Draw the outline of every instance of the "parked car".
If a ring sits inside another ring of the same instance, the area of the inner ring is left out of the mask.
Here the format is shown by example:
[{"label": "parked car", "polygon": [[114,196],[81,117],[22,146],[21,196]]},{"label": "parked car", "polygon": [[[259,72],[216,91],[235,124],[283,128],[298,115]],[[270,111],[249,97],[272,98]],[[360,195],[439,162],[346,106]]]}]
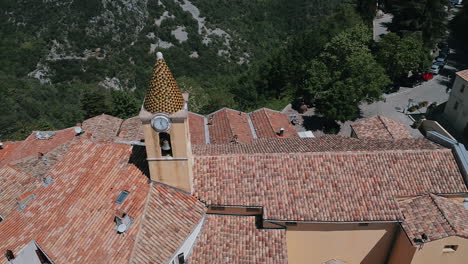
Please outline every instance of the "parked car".
[{"label": "parked car", "polygon": [[434,65],[436,65],[440,68],[438,69],[442,69],[445,66],[446,62],[444,58],[440,57],[438,57],[433,64]]},{"label": "parked car", "polygon": [[440,66],[436,64],[434,64],[431,66],[430,73],[431,73],[435,75],[439,74],[440,68]]},{"label": "parked car", "polygon": [[435,75],[431,73],[427,73],[425,74],[421,74],[421,77],[425,80],[423,81],[427,81],[433,78],[434,76]]}]

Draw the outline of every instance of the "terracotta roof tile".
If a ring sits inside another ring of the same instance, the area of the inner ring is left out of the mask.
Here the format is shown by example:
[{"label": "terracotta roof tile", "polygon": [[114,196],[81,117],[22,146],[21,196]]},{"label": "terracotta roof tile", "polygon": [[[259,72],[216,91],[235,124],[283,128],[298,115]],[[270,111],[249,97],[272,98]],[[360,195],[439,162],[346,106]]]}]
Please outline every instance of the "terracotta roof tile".
[{"label": "terracotta roof tile", "polygon": [[373,117],[368,118],[357,121],[351,124],[351,126],[357,137],[361,139],[371,138],[372,139],[397,139],[410,138],[412,137],[410,133],[403,124],[396,121],[383,116],[378,115]]},{"label": "terracotta roof tile", "polygon": [[3,146],[0,150],[0,163],[10,155],[17,147],[21,145],[22,142],[3,142]]},{"label": "terracotta roof tile", "polygon": [[206,144],[205,125],[205,117],[201,115],[189,112],[188,114],[189,128],[191,144],[201,145],[202,144]]},{"label": "terracotta roof tile", "polygon": [[276,138],[281,128],[285,128],[284,132],[283,137],[289,138],[290,137],[299,137],[294,127],[289,120],[287,116],[277,111],[265,108],[263,108],[248,114],[251,119],[257,135],[260,138]]},{"label": "terracotta roof tile", "polygon": [[113,140],[119,133],[120,128],[123,121],[122,119],[105,114],[101,114],[103,115],[96,116],[83,121],[82,126],[83,132],[83,137],[88,137],[89,133],[93,135],[89,138],[98,142],[109,142]]},{"label": "terracotta roof tile", "polygon": [[29,192],[37,188],[41,183],[38,178],[33,177],[30,175],[25,173],[10,165],[7,165],[0,168],[0,214],[4,219],[8,219],[8,217],[13,210],[20,208],[18,203],[21,199],[22,201],[21,196],[25,193]]},{"label": "terracotta roof tile", "polygon": [[235,263],[244,264],[269,263],[273,264],[282,263],[288,263],[286,249],[286,230],[276,230],[256,229],[255,224],[255,217],[249,216],[233,216],[207,215],[202,231],[189,259],[189,264],[208,263]]},{"label": "terracotta roof tile", "polygon": [[457,75],[463,79],[463,80],[468,81],[468,69],[464,70],[461,71],[455,73],[457,74]]},{"label": "terracotta roof tile", "polygon": [[[451,236],[459,236],[468,238],[468,210],[465,210],[462,202],[430,194],[421,196],[400,201],[398,202],[405,219],[402,226],[411,242],[415,245],[432,241]],[[425,240],[422,238],[423,234],[427,236]]]},{"label": "terracotta roof tile", "polygon": [[200,202],[194,197],[190,195],[162,185],[156,184],[152,186],[146,207],[145,215],[143,220],[141,229],[130,263],[167,263],[202,218],[205,212],[205,205]]},{"label": "terracotta roof tile", "polygon": [[[31,240],[36,240],[52,259],[58,263],[123,263],[128,261],[135,238],[140,225],[146,197],[149,190],[147,178],[135,164],[129,163],[129,157],[134,154],[130,146],[121,144],[113,144],[109,145],[95,144],[86,140],[74,146],[48,173],[55,181],[47,187],[41,185],[33,192],[36,196],[22,212],[15,211],[4,221],[0,225],[1,252],[10,249],[16,252],[22,248]],[[122,209],[136,220],[125,235],[118,235],[114,229],[115,225],[113,221],[117,209]],[[122,205],[118,205],[114,202],[121,190],[128,190],[130,194]]]},{"label": "terracotta roof tile", "polygon": [[412,196],[427,192],[442,193],[459,193],[468,191],[451,150],[447,149],[438,150],[417,150],[409,151],[393,150],[366,152],[293,153],[287,155],[270,153],[244,155],[196,156],[194,162],[194,195],[210,204],[256,206],[264,206],[264,219],[285,220],[329,221],[385,221],[402,220],[402,215],[394,198],[400,196]]},{"label": "terracotta roof tile", "polygon": [[138,116],[124,120],[122,123],[118,137],[121,139],[131,141],[139,141],[143,139],[144,139],[144,135],[142,126],[142,122]]},{"label": "terracotta roof tile", "polygon": [[291,153],[314,152],[359,151],[375,151],[400,150],[442,149],[442,147],[424,138],[420,138],[402,139],[393,141],[376,139],[360,139],[337,136],[324,136],[316,138],[288,138],[266,139],[257,139],[248,144],[220,144],[196,145],[192,147],[193,154],[201,156],[207,155],[242,154],[265,153]]},{"label": "terracotta roof tile", "polygon": [[235,137],[237,137],[237,142],[248,143],[253,140],[253,135],[248,121],[249,119],[248,115],[242,112],[226,108],[222,109],[209,115],[208,116],[209,131],[210,139],[211,144],[226,144],[232,142]]},{"label": "terracotta roof tile", "polygon": [[23,141],[15,143],[14,149],[0,162],[0,166],[4,165],[12,161],[18,160],[26,157],[31,156],[37,157],[39,152],[44,153],[44,154],[52,150],[65,143],[72,141],[75,137],[75,132],[73,127],[66,129],[55,131],[55,135],[49,139],[36,139],[35,132],[34,132],[27,138]]}]

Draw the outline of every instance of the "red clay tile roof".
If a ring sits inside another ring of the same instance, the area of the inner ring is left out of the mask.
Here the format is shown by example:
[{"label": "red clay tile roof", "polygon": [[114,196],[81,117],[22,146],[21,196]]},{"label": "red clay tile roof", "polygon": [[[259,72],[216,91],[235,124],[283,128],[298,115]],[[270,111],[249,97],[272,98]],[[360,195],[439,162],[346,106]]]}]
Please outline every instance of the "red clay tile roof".
[{"label": "red clay tile roof", "polygon": [[281,220],[320,221],[387,221],[402,220],[402,216],[395,198],[399,196],[412,196],[427,192],[442,193],[459,193],[468,191],[451,150],[447,149],[427,150],[403,151],[399,150],[363,152],[298,153],[280,154],[266,153],[245,155],[195,156],[194,163],[194,195],[209,204],[224,205],[264,206],[264,219]]},{"label": "red clay tile roof", "polygon": [[208,120],[209,128],[210,142],[213,144],[225,144],[230,143],[236,136],[238,142],[247,143],[251,142],[253,139],[253,135],[248,121],[249,119],[247,114],[242,112],[226,108],[222,109],[209,115],[208,116]]},{"label": "red clay tile roof", "polygon": [[281,128],[285,128],[284,132],[283,137],[289,138],[290,137],[298,137],[296,130],[292,125],[288,117],[280,112],[265,108],[263,108],[253,112],[249,114],[256,132],[258,138],[276,138]]},{"label": "red clay tile roof", "polygon": [[142,139],[144,139],[144,135],[142,126],[142,122],[138,116],[124,120],[123,122],[122,122],[118,136],[119,138],[123,140],[134,141],[138,141]]},{"label": "red clay tile roof", "polygon": [[[15,210],[0,224],[0,252],[10,249],[16,252],[22,248],[31,240],[36,240],[47,254],[57,263],[127,263],[134,252],[134,260],[139,260],[142,252],[164,252],[156,258],[164,258],[170,256],[173,250],[178,248],[178,243],[186,238],[190,232],[189,228],[199,221],[203,212],[203,205],[194,198],[184,193],[180,193],[168,187],[148,184],[146,155],[143,147],[120,144],[98,144],[88,140],[81,140],[72,146],[65,156],[46,173],[55,180],[47,187],[40,185],[31,191],[26,190],[21,179],[28,181],[32,178],[9,167],[0,168],[14,174],[7,179],[16,179],[10,183],[16,185],[21,194],[7,197],[29,197],[35,195],[22,212]],[[115,230],[114,216],[121,210],[134,218],[134,222],[125,235],[118,235]],[[122,190],[131,192],[122,205],[114,203]],[[155,238],[158,230],[165,233],[163,239]],[[160,262],[150,259],[156,255],[148,255],[145,260],[152,263]],[[1,200],[2,205],[11,203]],[[136,242],[138,233],[141,238]]]},{"label": "red clay tile roof", "polygon": [[[66,129],[55,131],[55,135],[50,139],[36,139],[34,132],[27,138],[23,141],[15,143],[15,148],[2,160],[0,160],[0,166],[4,165],[10,162],[24,158],[29,156],[33,156],[37,157],[38,153],[40,152],[45,154],[51,151],[61,145],[71,141],[75,138],[75,132],[73,127]],[[1,152],[4,150],[0,150],[0,154]]]},{"label": "red clay tile roof", "polygon": [[96,116],[83,121],[82,126],[83,132],[83,137],[88,137],[88,134],[92,134],[91,140],[92,139],[98,142],[109,142],[113,140],[119,133],[120,127],[123,121],[122,119],[105,114],[101,114],[103,115]]},{"label": "red clay tile roof", "polygon": [[32,191],[40,185],[39,179],[25,173],[10,165],[7,165],[0,168],[0,178],[1,182],[0,187],[0,215],[5,219],[7,219],[9,215],[13,210],[18,209],[19,205],[18,202],[19,202],[18,198],[25,193]]},{"label": "red clay tile roof", "polygon": [[[408,237],[413,245],[429,242],[451,236],[459,236],[468,238],[468,210],[465,210],[462,202],[431,194],[426,195],[399,201],[399,205],[405,218],[402,226]],[[421,241],[424,233],[428,239]],[[414,239],[421,239],[419,241]]]},{"label": "red clay tile roof", "polygon": [[463,79],[463,80],[468,81],[468,69],[464,70],[461,71],[455,73],[457,74],[457,75]]},{"label": "red clay tile roof", "polygon": [[205,205],[192,196],[165,186],[155,184],[151,189],[148,202],[147,200],[145,215],[142,221],[142,226],[135,245],[130,263],[167,263],[202,218],[205,212]]},{"label": "red clay tile roof", "polygon": [[201,115],[189,112],[188,114],[189,128],[191,144],[199,145],[204,144],[206,144],[205,125],[205,117]]},{"label": "red clay tile roof", "polygon": [[202,231],[189,259],[189,264],[228,263],[250,264],[265,263],[273,264],[284,263],[288,263],[287,259],[286,244],[286,230],[274,230],[256,229],[255,224],[255,217],[249,216],[233,216],[207,215]]},{"label": "red clay tile roof", "polygon": [[393,141],[376,139],[360,139],[338,136],[332,136],[331,135],[315,138],[294,138],[258,139],[248,144],[220,144],[198,145],[192,146],[193,154],[202,156],[209,155],[240,154],[267,153],[291,153],[314,152],[359,151],[414,150],[429,149],[441,149],[442,147],[424,138],[420,138],[402,139]]},{"label": "red clay tile roof", "polygon": [[6,159],[6,157],[10,155],[17,147],[21,145],[22,142],[3,142],[3,146],[0,150],[0,163],[2,163],[2,160]]},{"label": "red clay tile roof", "polygon": [[[0,252],[10,249],[16,252],[22,248],[31,240],[36,240],[52,259],[58,263],[71,263],[75,262],[90,263],[122,263],[128,261],[135,238],[141,222],[140,218],[143,213],[144,204],[149,188],[146,177],[139,169],[129,162],[129,157],[132,151],[130,146],[117,144],[109,145],[94,144],[87,140],[75,145],[53,169],[48,172],[55,180],[49,187],[40,186],[33,192],[36,196],[22,212],[14,211],[7,220],[0,223],[0,238],[2,242],[0,246]],[[135,222],[124,236],[117,234],[113,229],[115,225],[113,219],[117,209],[122,209],[131,216],[135,218]],[[129,190],[130,194],[121,206],[116,204],[115,200],[122,190]]]},{"label": "red clay tile roof", "polygon": [[354,122],[351,126],[357,137],[357,138],[364,139],[368,138],[375,139],[396,139],[411,138],[411,135],[404,125],[396,121],[383,116],[378,115],[378,116],[371,117]]}]

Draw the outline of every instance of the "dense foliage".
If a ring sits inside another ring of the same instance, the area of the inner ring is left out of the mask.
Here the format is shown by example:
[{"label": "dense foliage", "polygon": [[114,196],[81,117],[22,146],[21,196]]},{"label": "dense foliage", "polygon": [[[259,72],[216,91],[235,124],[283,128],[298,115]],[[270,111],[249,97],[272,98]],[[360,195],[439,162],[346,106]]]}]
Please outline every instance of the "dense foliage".
[{"label": "dense foliage", "polygon": [[394,16],[392,22],[389,26],[389,29],[393,32],[399,33],[400,35],[418,33],[422,38],[426,46],[432,48],[435,44],[446,36],[449,0],[414,0],[410,1],[404,0],[388,0],[388,6],[389,10]]},{"label": "dense foliage", "polygon": [[381,65],[386,69],[387,74],[392,81],[398,81],[399,79],[406,78],[409,72],[415,73],[424,73],[430,67],[431,59],[430,54],[427,48],[425,48],[423,43],[419,38],[412,35],[409,35],[401,37],[394,33],[389,33],[383,37],[381,41],[376,44],[376,58]]},{"label": "dense foliage", "polygon": [[[0,8],[5,16],[0,16],[0,130],[0,140],[24,138],[32,130],[60,129],[80,122],[85,118],[104,113],[126,118],[136,115],[144,97],[156,50],[161,50],[182,89],[190,93],[189,107],[192,111],[206,114],[225,106],[247,111],[262,107],[268,107],[279,110],[297,98],[303,98],[327,119],[345,121],[359,116],[358,106],[360,102],[376,100],[389,82],[384,70],[394,79],[404,71],[416,69],[415,64],[404,63],[393,71],[391,56],[383,55],[378,61],[384,68],[377,63],[372,51],[384,54],[387,47],[397,53],[401,59],[419,61],[402,49],[408,49],[422,56],[418,40],[411,37],[402,37],[400,43],[390,37],[380,46],[375,47],[371,40],[370,24],[375,13],[375,1],[359,0],[314,0],[310,1],[290,0],[249,1],[245,0],[226,1],[194,0],[190,1],[199,8],[182,6],[182,1],[162,0],[150,0],[146,2],[131,0],[75,1],[71,0],[55,1],[0,1]],[[184,40],[177,38],[175,32],[181,32],[188,37]]]}]

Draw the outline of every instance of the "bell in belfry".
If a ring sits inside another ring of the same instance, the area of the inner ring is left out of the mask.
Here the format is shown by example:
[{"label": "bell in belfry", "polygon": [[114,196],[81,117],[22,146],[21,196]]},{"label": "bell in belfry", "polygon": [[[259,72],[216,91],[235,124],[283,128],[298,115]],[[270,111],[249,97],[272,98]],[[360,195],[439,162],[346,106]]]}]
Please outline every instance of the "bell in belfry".
[{"label": "bell in belfry", "polygon": [[167,151],[171,150],[171,148],[168,140],[163,140],[161,148],[162,150]]}]

